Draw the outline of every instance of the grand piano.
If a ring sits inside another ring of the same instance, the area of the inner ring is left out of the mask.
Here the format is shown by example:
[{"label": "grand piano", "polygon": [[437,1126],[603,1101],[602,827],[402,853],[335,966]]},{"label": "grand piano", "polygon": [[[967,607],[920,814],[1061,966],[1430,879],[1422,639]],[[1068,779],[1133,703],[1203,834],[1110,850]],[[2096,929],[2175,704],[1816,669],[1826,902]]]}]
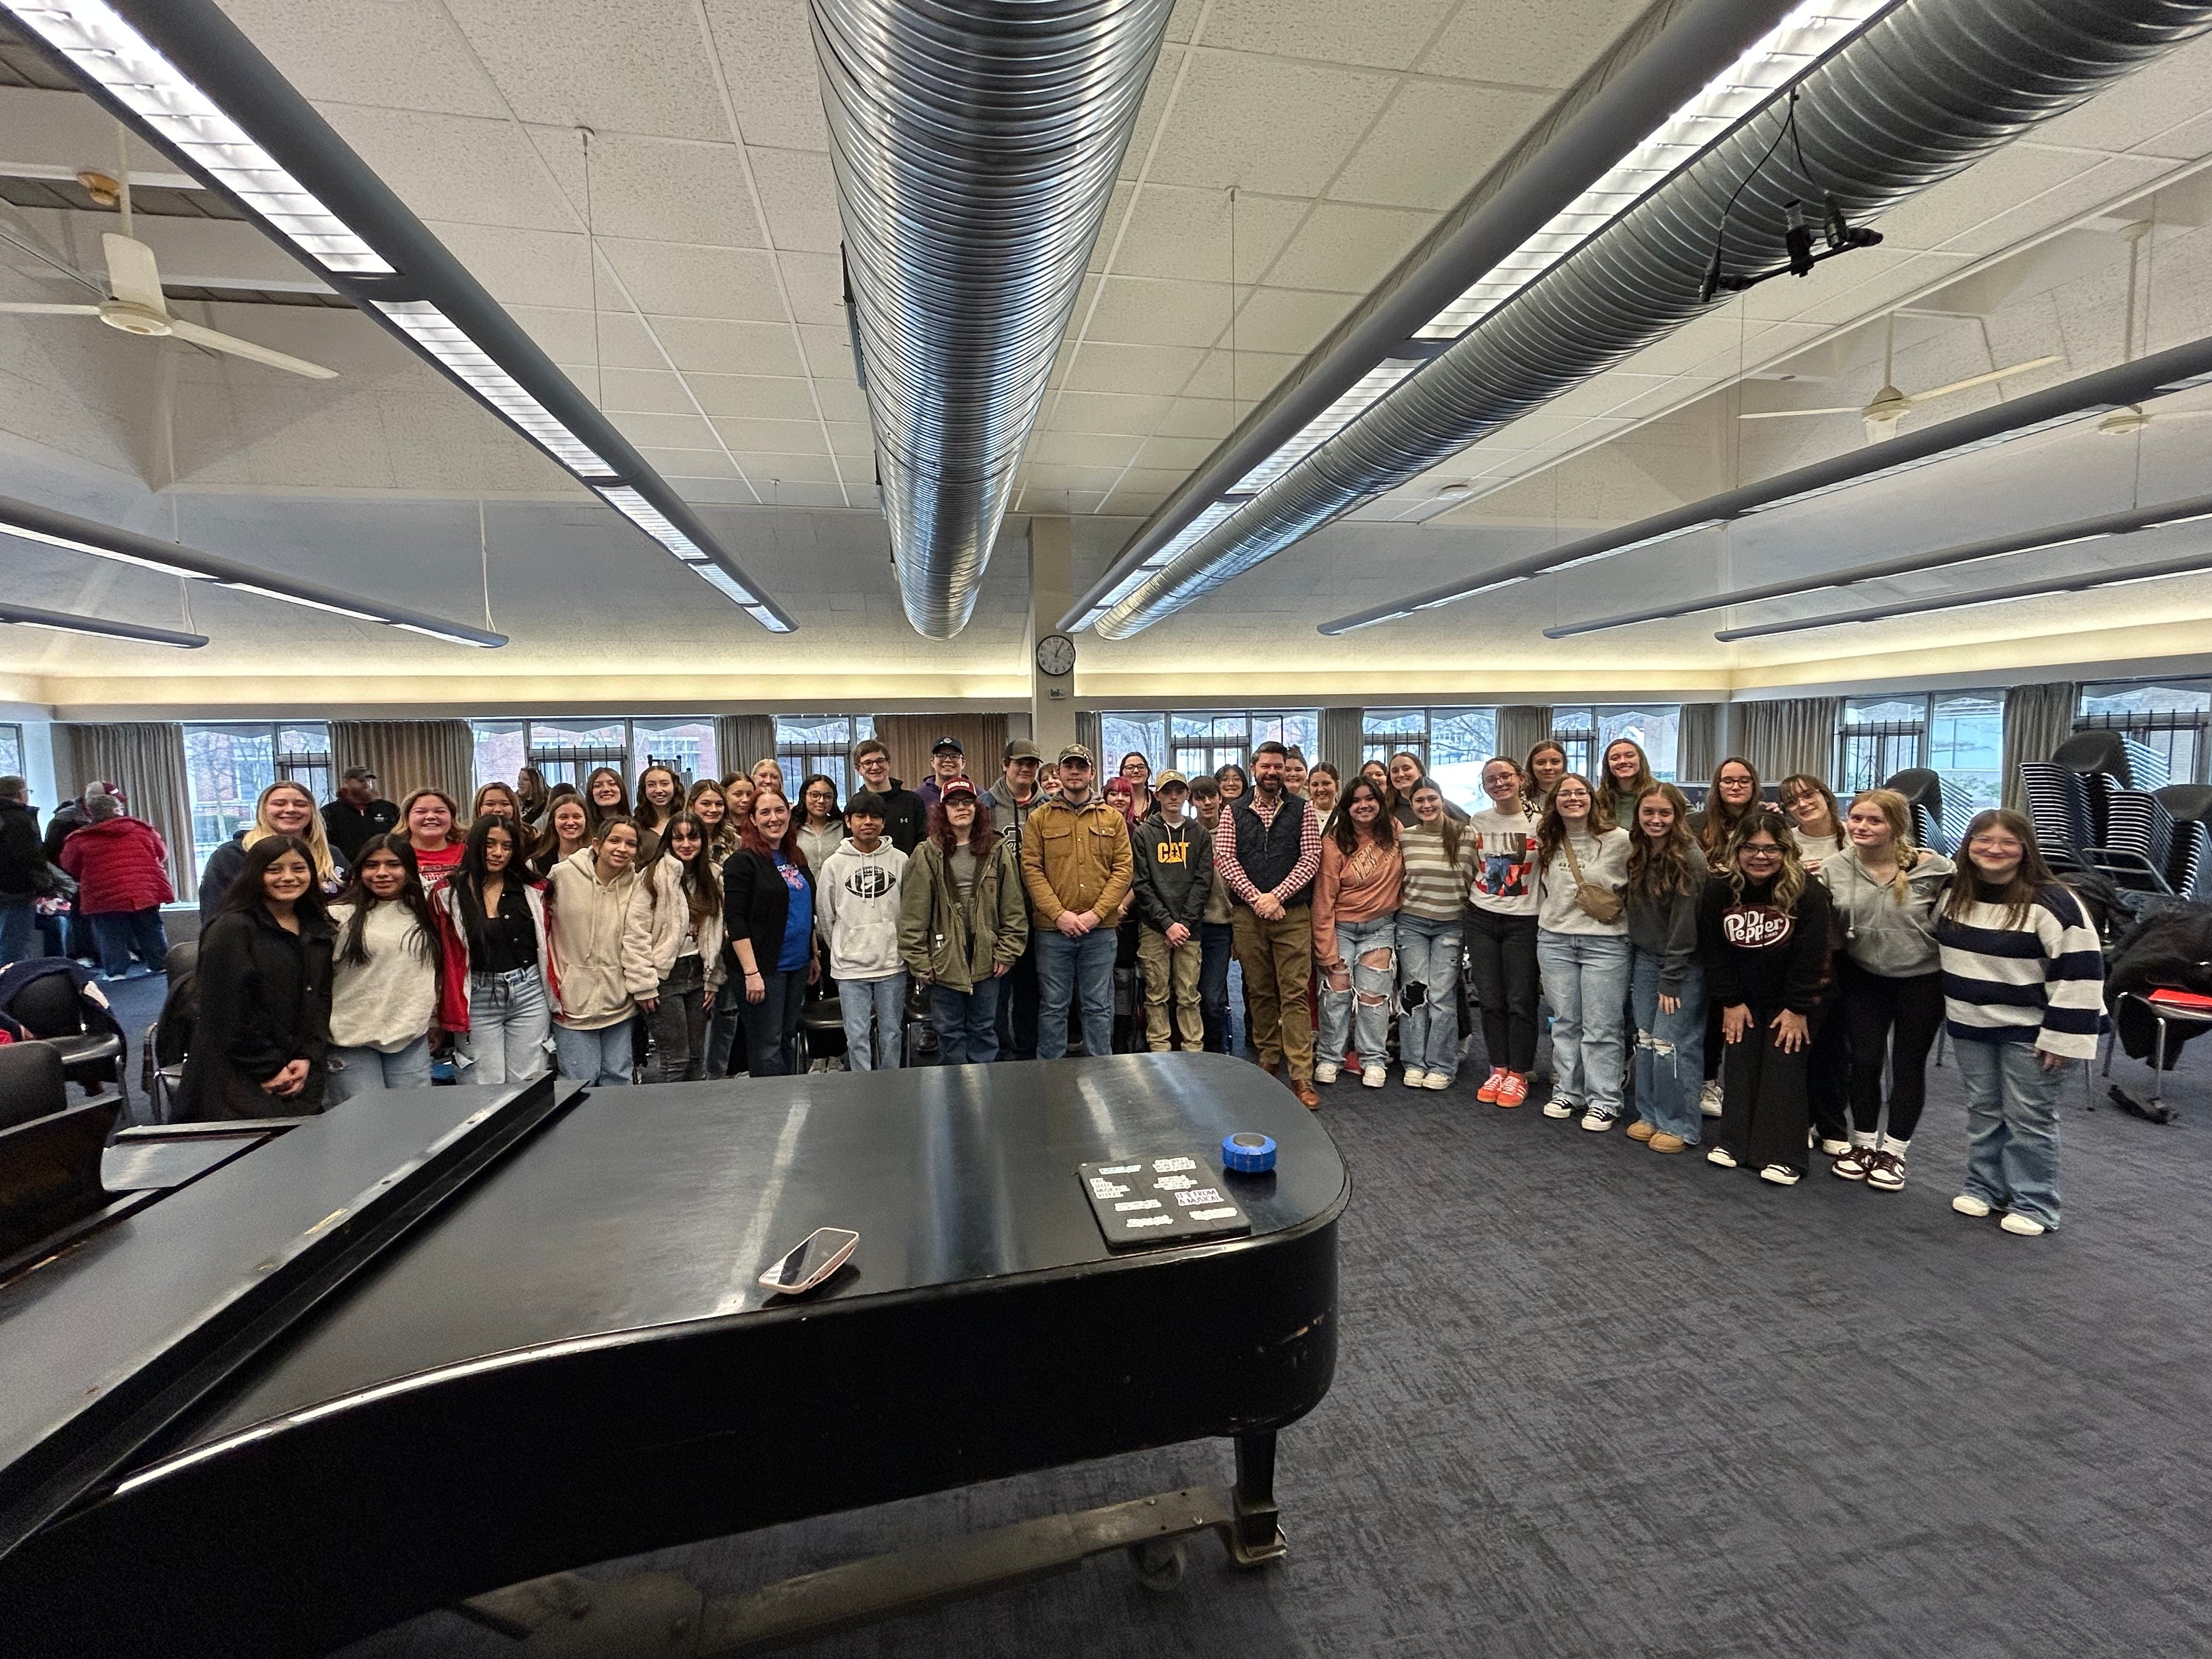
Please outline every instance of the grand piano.
[{"label": "grand piano", "polygon": [[[0,1286],[0,1626],[12,1659],[121,1653],[319,1654],[425,1611],[453,1607],[544,1653],[738,1652],[1063,1569],[1094,1553],[1128,1547],[1148,1574],[1175,1577],[1180,1538],[1211,1531],[1243,1565],[1283,1553],[1273,1488],[1276,1434],[1322,1401],[1335,1366],[1336,1232],[1349,1182],[1320,1122],[1256,1067],[1219,1057],[1177,1054],[583,1091],[568,1084],[387,1092],[306,1121],[108,1226],[82,1232]],[[1219,1436],[1236,1443],[1237,1480],[1035,1520],[710,1601],[669,1574],[581,1577],[572,1570],[653,1549],[1142,1449]],[[1109,1249],[1078,1166],[1182,1153],[1245,1212],[1248,1235]],[[756,1282],[784,1251],[821,1225],[858,1231],[854,1259],[819,1291],[793,1299]],[[1272,1174],[1224,1174],[1219,1143],[1242,1131],[1279,1143]]]}]

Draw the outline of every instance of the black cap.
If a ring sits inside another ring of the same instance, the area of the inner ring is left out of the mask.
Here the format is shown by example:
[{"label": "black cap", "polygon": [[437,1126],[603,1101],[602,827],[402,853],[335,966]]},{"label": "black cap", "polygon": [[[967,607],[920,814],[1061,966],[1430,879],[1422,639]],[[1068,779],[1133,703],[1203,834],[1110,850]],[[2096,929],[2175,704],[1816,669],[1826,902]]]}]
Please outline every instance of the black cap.
[{"label": "black cap", "polygon": [[939,738],[932,746],[932,755],[948,752],[964,756],[964,747],[957,738],[950,735]]}]

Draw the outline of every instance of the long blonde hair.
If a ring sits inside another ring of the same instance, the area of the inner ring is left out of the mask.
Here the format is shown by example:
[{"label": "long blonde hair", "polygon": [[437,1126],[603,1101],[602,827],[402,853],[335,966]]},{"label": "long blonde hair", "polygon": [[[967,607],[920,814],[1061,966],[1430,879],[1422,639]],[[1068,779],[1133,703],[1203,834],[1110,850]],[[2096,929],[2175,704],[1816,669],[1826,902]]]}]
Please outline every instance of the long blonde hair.
[{"label": "long blonde hair", "polygon": [[257,798],[253,823],[244,831],[242,847],[250,849],[256,842],[270,836],[294,833],[277,830],[270,823],[265,811],[270,798],[280,789],[292,790],[307,801],[310,809],[307,827],[297,835],[311,849],[319,885],[327,887],[334,878],[334,861],[321,814],[312,793],[304,786],[289,780],[280,780],[265,787]]},{"label": "long blonde hair", "polygon": [[[1902,906],[1909,897],[1908,873],[1918,858],[1918,850],[1910,840],[1911,824],[1910,805],[1901,793],[1887,788],[1876,787],[1860,791],[1852,797],[1845,813],[1863,802],[1873,805],[1882,813],[1891,830],[1895,858],[1894,873],[1886,887],[1893,902]],[[1865,865],[1854,848],[1854,860],[1863,872]]]}]

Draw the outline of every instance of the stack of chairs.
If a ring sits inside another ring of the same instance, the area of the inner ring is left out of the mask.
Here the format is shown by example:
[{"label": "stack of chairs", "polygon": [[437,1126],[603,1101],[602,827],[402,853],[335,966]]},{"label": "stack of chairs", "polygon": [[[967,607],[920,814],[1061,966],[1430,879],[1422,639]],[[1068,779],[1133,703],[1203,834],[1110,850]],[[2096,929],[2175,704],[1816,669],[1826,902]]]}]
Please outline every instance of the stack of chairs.
[{"label": "stack of chairs", "polygon": [[2028,816],[2045,859],[2055,867],[2077,867],[2077,848],[2094,844],[2087,781],[2081,774],[2056,762],[2023,763],[2020,768]]},{"label": "stack of chairs", "polygon": [[2171,842],[2166,866],[2166,880],[2174,892],[2197,902],[2212,901],[2212,786],[2179,783],[2155,791],[2154,799],[2172,823]]},{"label": "stack of chairs", "polygon": [[1957,841],[1945,820],[1944,802],[1940,775],[1930,769],[1905,769],[1891,776],[1882,787],[1903,795],[1911,813],[1911,841],[1915,846],[1948,854]]}]

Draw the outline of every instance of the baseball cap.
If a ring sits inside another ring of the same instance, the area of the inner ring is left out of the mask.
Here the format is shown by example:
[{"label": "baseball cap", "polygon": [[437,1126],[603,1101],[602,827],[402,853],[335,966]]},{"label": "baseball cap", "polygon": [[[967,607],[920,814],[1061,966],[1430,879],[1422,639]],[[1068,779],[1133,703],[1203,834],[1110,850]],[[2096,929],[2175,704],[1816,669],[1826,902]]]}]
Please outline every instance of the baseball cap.
[{"label": "baseball cap", "polygon": [[977,798],[977,789],[973,781],[965,776],[960,776],[949,781],[941,788],[940,799],[948,799],[957,794],[962,794],[972,799]]},{"label": "baseball cap", "polygon": [[1163,770],[1154,780],[1152,786],[1155,793],[1171,786],[1188,787],[1188,781],[1185,775],[1172,769]]},{"label": "baseball cap", "polygon": [[1095,765],[1094,757],[1087,746],[1080,743],[1072,743],[1064,746],[1058,757],[1058,763],[1064,764],[1071,761],[1079,761],[1088,767]]},{"label": "baseball cap", "polygon": [[1017,738],[1009,741],[1006,746],[1003,758],[1007,764],[1017,759],[1042,760],[1042,752],[1028,739]]},{"label": "baseball cap", "polygon": [[948,735],[939,738],[932,746],[932,755],[946,752],[964,755],[964,747],[957,738]]}]

